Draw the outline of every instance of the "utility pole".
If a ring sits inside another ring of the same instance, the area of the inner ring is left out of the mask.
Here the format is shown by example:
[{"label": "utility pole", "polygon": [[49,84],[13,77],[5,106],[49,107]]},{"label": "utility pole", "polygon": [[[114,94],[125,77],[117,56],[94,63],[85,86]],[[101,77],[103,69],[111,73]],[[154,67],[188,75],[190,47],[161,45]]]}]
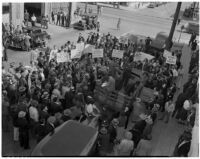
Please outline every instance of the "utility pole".
[{"label": "utility pole", "polygon": [[179,17],[179,14],[182,2],[178,2],[175,13],[173,22],[171,28],[168,38],[166,44],[166,50],[168,50],[169,51],[171,46],[172,40],[176,25],[177,21]]},{"label": "utility pole", "polygon": [[87,13],[87,2],[85,2],[85,13]]}]

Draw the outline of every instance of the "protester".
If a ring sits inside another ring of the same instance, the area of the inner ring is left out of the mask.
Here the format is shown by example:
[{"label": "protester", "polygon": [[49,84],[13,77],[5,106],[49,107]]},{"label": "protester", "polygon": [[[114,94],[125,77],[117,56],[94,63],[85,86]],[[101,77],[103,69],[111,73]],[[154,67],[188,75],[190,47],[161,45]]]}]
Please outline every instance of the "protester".
[{"label": "protester", "polygon": [[36,24],[37,19],[34,14],[33,14],[31,18],[32,24],[32,26],[35,26]]},{"label": "protester", "polygon": [[165,105],[165,111],[160,119],[160,120],[164,120],[166,116],[166,120],[165,123],[168,123],[169,122],[169,118],[170,118],[172,112],[174,111],[175,107],[173,103],[172,99],[168,99],[170,100],[166,102]]},{"label": "protester", "polygon": [[117,24],[117,30],[120,30],[121,18],[119,18]]}]

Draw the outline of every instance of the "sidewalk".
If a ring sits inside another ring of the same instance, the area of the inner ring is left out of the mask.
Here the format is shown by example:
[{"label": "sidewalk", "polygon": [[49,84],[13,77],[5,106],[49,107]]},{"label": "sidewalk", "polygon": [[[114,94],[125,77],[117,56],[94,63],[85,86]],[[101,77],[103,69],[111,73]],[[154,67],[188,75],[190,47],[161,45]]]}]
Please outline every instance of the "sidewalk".
[{"label": "sidewalk", "polygon": [[114,8],[112,4],[107,4],[98,2],[97,5],[99,5],[105,7],[116,9],[126,10],[129,11],[134,11],[135,10],[147,8],[147,7],[149,4],[150,3],[143,4],[145,5],[140,5],[140,7],[139,8],[135,6],[137,5],[137,2],[135,2],[134,5],[132,1],[131,4],[128,6],[124,6],[120,5],[118,9],[117,7]]}]

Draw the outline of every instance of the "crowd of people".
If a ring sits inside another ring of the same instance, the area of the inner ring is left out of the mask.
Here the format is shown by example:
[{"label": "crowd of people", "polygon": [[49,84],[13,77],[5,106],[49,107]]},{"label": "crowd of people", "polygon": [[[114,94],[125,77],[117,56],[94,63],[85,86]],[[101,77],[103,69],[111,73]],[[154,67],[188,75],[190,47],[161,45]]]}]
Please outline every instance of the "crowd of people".
[{"label": "crowd of people", "polygon": [[[132,155],[139,156],[149,156],[151,153],[151,133],[159,112],[163,112],[160,120],[166,119],[166,124],[170,119],[171,115],[176,117],[179,122],[183,124],[187,124],[190,129],[194,124],[194,119],[195,109],[191,106],[197,102],[196,90],[197,84],[197,76],[192,76],[190,80],[184,85],[184,89],[175,103],[173,101],[175,93],[181,86],[180,82],[183,75],[183,67],[180,63],[179,59],[175,65],[167,64],[162,52],[149,52],[149,37],[145,40],[145,44],[127,42],[127,44],[121,43],[119,39],[109,33],[103,34],[93,32],[85,38],[80,33],[77,42],[93,45],[97,49],[103,49],[104,58],[92,58],[91,53],[82,55],[80,59],[73,59],[68,62],[58,63],[56,57],[50,58],[50,53],[53,51],[58,54],[63,51],[70,56],[71,50],[76,47],[73,42],[69,41],[59,48],[55,46],[53,48],[47,47],[43,48],[44,51],[34,48],[31,52],[30,66],[24,66],[22,62],[17,67],[14,62],[10,64],[10,68],[7,71],[3,66],[2,73],[2,85],[3,131],[7,130],[8,126],[7,120],[11,117],[14,131],[14,141],[19,141],[22,148],[30,149],[29,139],[30,134],[39,143],[47,134],[52,133],[56,127],[69,120],[73,120],[100,128],[97,147],[97,155],[102,156],[107,155],[109,150],[118,156],[128,156]],[[126,105],[121,112],[117,112],[110,114],[111,120],[106,120],[101,110],[98,106],[98,102],[95,98],[94,94],[96,85],[102,86],[108,93],[114,91],[123,92],[133,100]],[[145,86],[155,91],[154,98],[149,103],[145,103],[147,112],[141,115],[140,120],[136,122],[132,128],[128,130],[127,125],[130,114],[135,110],[136,105],[141,103],[140,95],[141,91]],[[144,50],[149,54],[155,55],[152,60],[134,61],[134,57],[135,53]],[[139,69],[142,73],[142,79],[132,83],[132,68]],[[125,138],[121,140],[117,139],[117,127],[126,127]],[[113,49],[124,50],[124,55],[122,59],[113,58],[112,53]],[[182,56],[174,52],[178,59]],[[179,156],[184,155],[179,152]]]}]

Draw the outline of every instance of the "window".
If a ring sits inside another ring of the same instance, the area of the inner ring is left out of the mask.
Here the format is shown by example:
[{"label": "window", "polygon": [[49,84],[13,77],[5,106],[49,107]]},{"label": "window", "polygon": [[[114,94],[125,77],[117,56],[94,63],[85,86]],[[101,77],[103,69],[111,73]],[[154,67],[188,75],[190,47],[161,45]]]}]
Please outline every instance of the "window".
[{"label": "window", "polygon": [[3,14],[8,14],[10,10],[10,6],[9,3],[3,3],[3,7],[2,5],[3,9],[2,7]]}]

